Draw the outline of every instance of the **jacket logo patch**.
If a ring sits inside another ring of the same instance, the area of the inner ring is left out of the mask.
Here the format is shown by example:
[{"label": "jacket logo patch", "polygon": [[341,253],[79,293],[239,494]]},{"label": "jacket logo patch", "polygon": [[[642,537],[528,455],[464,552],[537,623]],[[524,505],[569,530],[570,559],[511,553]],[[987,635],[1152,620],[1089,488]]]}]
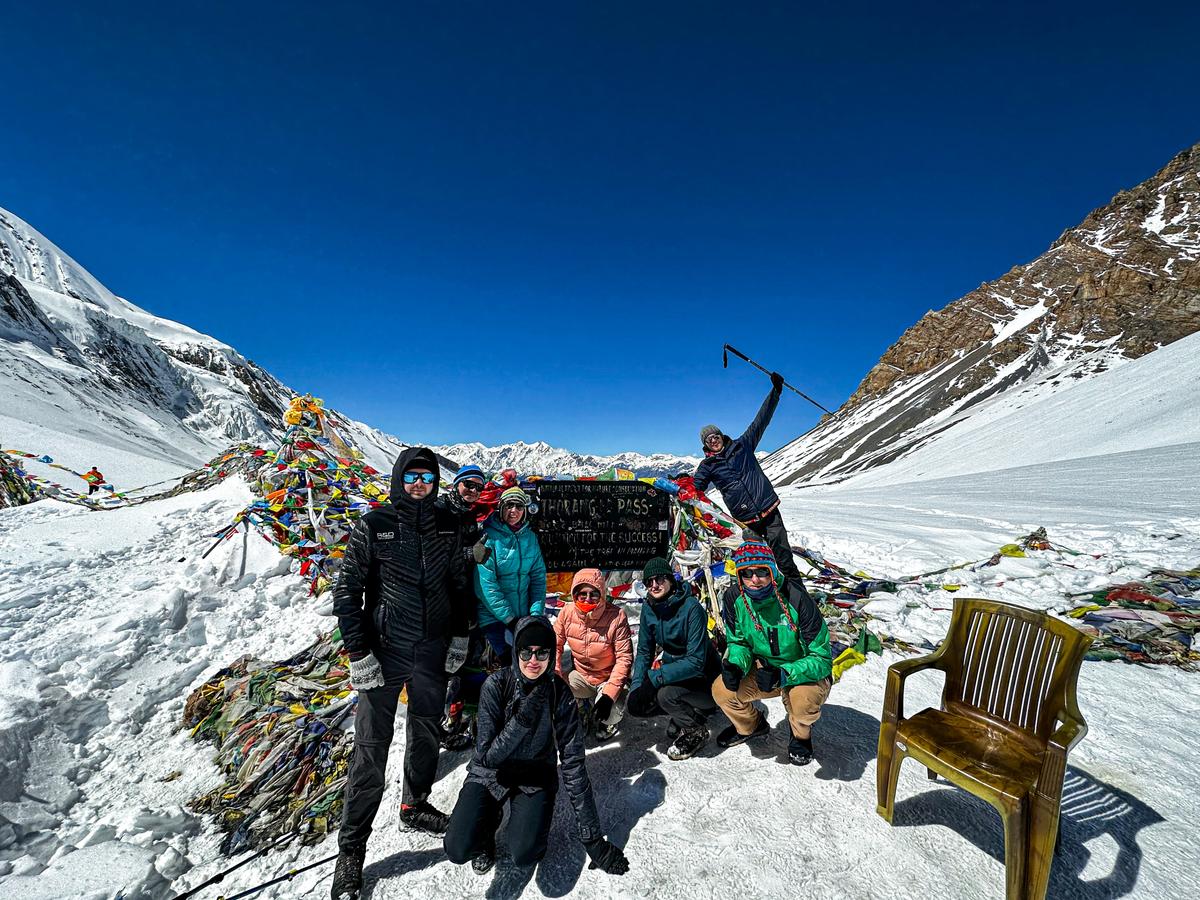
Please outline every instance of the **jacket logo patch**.
[{"label": "jacket logo patch", "polygon": [[395,538],[395,531],[389,531],[387,532],[377,532],[375,536],[377,540],[391,540]]}]

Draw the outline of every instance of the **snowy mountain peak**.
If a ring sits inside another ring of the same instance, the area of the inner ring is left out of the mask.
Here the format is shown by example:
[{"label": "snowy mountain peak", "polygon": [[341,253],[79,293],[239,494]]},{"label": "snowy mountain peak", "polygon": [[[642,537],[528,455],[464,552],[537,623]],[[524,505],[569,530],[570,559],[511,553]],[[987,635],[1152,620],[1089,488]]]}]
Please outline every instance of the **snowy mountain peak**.
[{"label": "snowy mountain peak", "polygon": [[839,480],[894,460],[936,440],[989,404],[1011,409],[1142,356],[1200,329],[1200,148],[1199,144],[1178,154],[1165,168],[1137,187],[1122,192],[1067,231],[1042,255],[940,309],[926,314],[889,349],[836,414],[769,457],[764,468],[778,484]]}]

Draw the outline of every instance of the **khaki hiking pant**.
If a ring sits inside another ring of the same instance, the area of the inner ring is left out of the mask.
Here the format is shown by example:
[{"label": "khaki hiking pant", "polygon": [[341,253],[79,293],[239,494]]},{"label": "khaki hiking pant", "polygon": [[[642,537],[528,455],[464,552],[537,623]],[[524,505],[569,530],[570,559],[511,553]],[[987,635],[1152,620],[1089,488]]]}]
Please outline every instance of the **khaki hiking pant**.
[{"label": "khaki hiking pant", "polygon": [[761,713],[753,707],[753,701],[782,695],[792,733],[796,738],[805,739],[811,738],[811,726],[820,718],[822,706],[829,696],[832,680],[827,678],[815,683],[810,683],[764,692],[759,689],[755,677],[757,666],[741,680],[738,691],[734,693],[728,690],[720,677],[715,679],[712,686],[713,698],[741,735],[747,735],[753,732],[758,723]]},{"label": "khaki hiking pant", "polygon": [[[604,685],[593,685],[573,668],[568,673],[567,681],[574,697],[578,699],[595,701],[601,694]],[[621,690],[615,700],[610,714],[603,724],[610,726],[615,726],[621,721],[624,711],[626,690]]]}]

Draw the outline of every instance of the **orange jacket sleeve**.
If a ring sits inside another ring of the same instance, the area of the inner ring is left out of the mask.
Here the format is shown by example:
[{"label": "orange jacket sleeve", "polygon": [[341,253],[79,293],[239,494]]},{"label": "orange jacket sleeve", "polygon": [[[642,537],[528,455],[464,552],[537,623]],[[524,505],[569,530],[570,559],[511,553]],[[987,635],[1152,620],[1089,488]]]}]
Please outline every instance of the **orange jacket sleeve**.
[{"label": "orange jacket sleeve", "polygon": [[623,609],[619,609],[618,615],[615,619],[612,628],[612,644],[614,648],[616,660],[612,671],[604,688],[604,693],[615,701],[619,692],[628,685],[632,671],[634,655],[632,636],[627,615]]}]

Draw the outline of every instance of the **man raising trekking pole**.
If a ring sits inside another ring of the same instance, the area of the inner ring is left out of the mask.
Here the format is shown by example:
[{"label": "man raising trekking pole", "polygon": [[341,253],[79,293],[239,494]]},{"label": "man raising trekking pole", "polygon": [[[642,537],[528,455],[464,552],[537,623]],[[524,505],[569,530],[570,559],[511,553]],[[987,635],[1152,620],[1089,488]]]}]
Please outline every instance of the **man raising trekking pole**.
[{"label": "man raising trekking pole", "polygon": [[784,384],[784,377],[774,371],[770,374],[772,388],[753,421],[740,437],[732,440],[715,425],[706,425],[701,430],[700,435],[705,457],[697,467],[694,478],[696,490],[702,491],[713,485],[718,489],[733,516],[770,546],[780,570],[787,579],[799,578],[800,574],[794,560],[785,526],[778,508],[780,500],[755,456],[755,451],[779,402]]}]

